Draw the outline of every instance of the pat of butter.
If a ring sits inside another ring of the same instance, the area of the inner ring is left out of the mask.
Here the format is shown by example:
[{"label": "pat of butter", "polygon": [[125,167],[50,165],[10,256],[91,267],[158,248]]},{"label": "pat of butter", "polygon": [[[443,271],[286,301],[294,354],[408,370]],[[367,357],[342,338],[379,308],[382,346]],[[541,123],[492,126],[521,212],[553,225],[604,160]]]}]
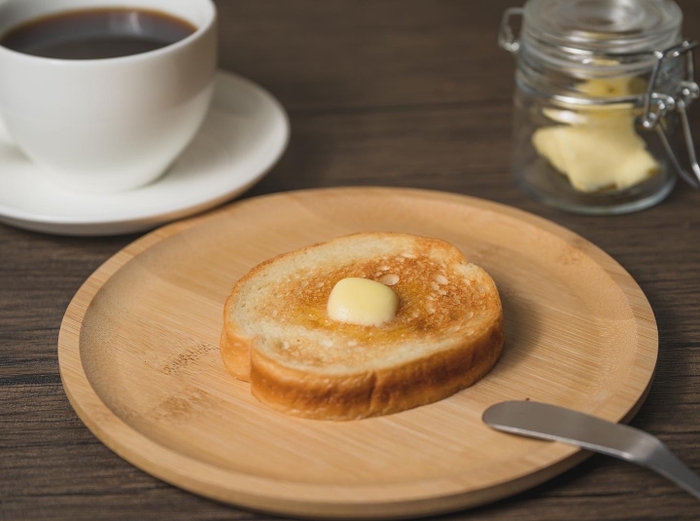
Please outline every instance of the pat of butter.
[{"label": "pat of butter", "polygon": [[[574,114],[577,118],[567,117],[568,121],[563,120],[568,111],[557,111],[545,112],[551,119],[572,124],[538,129],[533,135],[532,142],[539,155],[547,159],[556,170],[567,176],[573,187],[581,192],[592,192],[611,187],[623,189],[639,184],[659,171],[660,166],[646,148],[646,142],[636,133],[632,109],[617,105],[606,109],[601,107],[584,114],[580,112]],[[628,77],[610,80],[591,80],[578,86],[580,91],[596,97],[618,97],[637,93],[643,87]]]},{"label": "pat of butter", "polygon": [[647,84],[643,79],[635,77],[624,77],[587,80],[576,85],[576,90],[592,97],[601,98],[612,98],[623,97],[642,94],[646,91]]},{"label": "pat of butter", "polygon": [[612,186],[622,189],[636,185],[659,171],[659,165],[646,149],[646,144],[636,133],[632,120],[626,117],[604,119],[596,123],[572,126],[558,126],[539,129],[533,137],[533,143],[539,154],[547,159],[555,169],[566,175],[574,188],[583,192],[592,192]]},{"label": "pat of butter", "polygon": [[399,302],[399,298],[394,291],[387,286],[372,280],[360,278],[346,278],[339,281],[332,290],[328,300],[327,309],[330,318],[337,321],[368,326],[377,326],[390,321],[395,317]]}]

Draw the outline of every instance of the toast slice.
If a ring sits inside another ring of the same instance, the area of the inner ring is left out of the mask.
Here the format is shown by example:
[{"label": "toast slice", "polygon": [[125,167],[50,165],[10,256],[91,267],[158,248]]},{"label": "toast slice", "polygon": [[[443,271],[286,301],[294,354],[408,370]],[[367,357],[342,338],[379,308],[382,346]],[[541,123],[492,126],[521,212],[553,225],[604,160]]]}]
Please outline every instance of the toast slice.
[{"label": "toast slice", "polygon": [[[503,313],[496,285],[484,270],[468,262],[456,247],[439,240],[397,233],[360,233],[339,238],[284,254],[258,265],[236,283],[225,305],[221,347],[222,358],[228,371],[238,378],[250,382],[253,396],[281,412],[309,418],[333,420],[349,420],[393,413],[440,400],[472,384],[486,374],[497,361],[503,346]],[[332,289],[338,281],[350,277],[366,278],[387,284],[399,296],[399,305],[394,319],[380,326],[364,326],[335,321],[328,317],[327,302]]]}]

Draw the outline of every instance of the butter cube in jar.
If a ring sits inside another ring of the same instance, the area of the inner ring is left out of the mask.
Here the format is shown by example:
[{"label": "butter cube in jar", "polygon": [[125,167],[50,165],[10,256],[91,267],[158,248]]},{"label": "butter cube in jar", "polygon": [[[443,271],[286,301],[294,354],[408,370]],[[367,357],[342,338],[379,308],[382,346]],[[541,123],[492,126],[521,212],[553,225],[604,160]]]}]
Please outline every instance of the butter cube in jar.
[{"label": "butter cube in jar", "polygon": [[[679,159],[683,146],[693,146],[685,111],[700,90],[693,80],[692,55],[696,43],[681,38],[682,12],[675,2],[667,0],[528,0],[523,8],[506,10],[499,39],[501,46],[516,55],[516,86],[514,98],[514,138],[513,167],[517,182],[522,189],[539,201],[566,211],[589,214],[613,214],[637,211],[659,203],[672,191],[678,174],[697,187],[700,173],[693,149],[687,149],[694,171],[686,170]],[[513,15],[522,15],[520,38],[515,40],[511,26]]]}]

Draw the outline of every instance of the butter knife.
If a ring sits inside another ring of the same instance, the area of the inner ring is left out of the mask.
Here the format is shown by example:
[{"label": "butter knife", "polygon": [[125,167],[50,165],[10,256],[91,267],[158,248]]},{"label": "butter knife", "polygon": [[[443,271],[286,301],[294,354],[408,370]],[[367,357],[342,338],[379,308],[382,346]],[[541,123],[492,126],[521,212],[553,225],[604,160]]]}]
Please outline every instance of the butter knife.
[{"label": "butter knife", "polygon": [[509,401],[494,405],[483,413],[482,420],[492,428],[509,433],[535,438],[565,443],[641,465],[658,473],[673,482],[696,498],[700,500],[700,477],[686,466],[657,438],[641,430],[622,424],[616,424],[585,414],[561,407],[530,401]]}]

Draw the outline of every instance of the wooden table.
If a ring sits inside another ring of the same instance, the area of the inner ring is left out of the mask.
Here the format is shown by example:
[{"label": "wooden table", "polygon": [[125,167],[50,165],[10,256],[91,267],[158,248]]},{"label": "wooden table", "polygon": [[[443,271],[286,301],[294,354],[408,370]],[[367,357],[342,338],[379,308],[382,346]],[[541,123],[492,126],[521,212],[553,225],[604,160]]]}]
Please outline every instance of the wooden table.
[{"label": "wooden table", "polygon": [[[609,218],[568,215],[537,205],[516,189],[510,175],[512,59],[495,45],[501,12],[515,0],[468,1],[292,1],[220,0],[221,66],[261,83],[281,100],[291,116],[292,136],[288,151],[276,168],[244,197],[291,189],[343,185],[387,185],[438,189],[490,199],[531,211],[568,227],[606,250],[636,278],[650,300],[659,324],[660,350],[656,379],[647,401],[631,424],[656,434],[693,469],[700,470],[700,193],[680,184],[663,204],[638,214]],[[57,334],[64,310],[81,284],[102,262],[137,237],[131,236],[104,238],[66,238],[32,233],[0,225],[0,519],[143,519],[193,520],[216,519],[271,519],[192,495],[150,477],[113,454],[84,427],[69,405],[60,383],[56,350]],[[700,518],[700,503],[656,475],[637,467],[595,456],[573,470],[533,490],[492,505],[452,515],[453,519],[494,520],[690,520]],[[700,5],[690,0],[678,1],[686,14],[686,36],[700,39]],[[700,108],[694,108],[694,126],[700,133]]]}]

